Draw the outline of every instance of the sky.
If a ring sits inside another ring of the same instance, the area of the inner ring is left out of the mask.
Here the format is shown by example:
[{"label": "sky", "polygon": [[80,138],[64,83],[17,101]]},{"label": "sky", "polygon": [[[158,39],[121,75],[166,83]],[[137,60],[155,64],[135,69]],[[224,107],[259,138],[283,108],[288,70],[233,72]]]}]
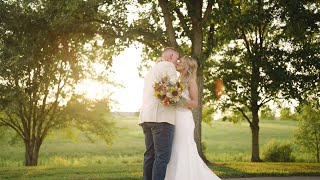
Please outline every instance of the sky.
[{"label": "sky", "polygon": [[[112,105],[111,111],[124,112],[138,112],[142,104],[143,82],[143,78],[139,77],[139,73],[138,68],[140,66],[142,59],[142,51],[141,47],[137,47],[132,45],[126,49],[118,56],[113,59],[113,63],[112,70],[114,73],[110,74],[110,79],[122,84],[123,88],[120,87],[115,89],[112,89],[113,93],[111,97],[112,99],[117,101],[118,103]],[[98,82],[94,82],[90,81],[85,82],[80,89],[87,91],[87,97],[93,99],[98,98],[110,93],[110,89],[109,89],[104,85]],[[295,102],[291,102],[292,104],[288,104],[289,102],[285,102],[282,104],[286,107],[291,107],[291,112],[297,104]],[[280,110],[274,104],[270,107],[275,111],[277,117],[280,115]],[[216,119],[221,116],[221,112],[218,112],[214,118]],[[103,71],[103,66],[99,65],[94,69],[99,69]],[[145,72],[141,72],[143,76],[146,72],[146,70]]]},{"label": "sky", "polygon": [[[142,104],[143,82],[143,78],[139,77],[139,73],[138,68],[140,66],[142,59],[142,51],[141,47],[137,46],[131,45],[117,56],[113,59],[113,63],[112,70],[114,73],[110,74],[110,79],[122,84],[123,88],[120,87],[115,89],[110,90],[104,85],[98,82],[94,82],[89,80],[82,85],[80,85],[80,89],[87,91],[87,97],[93,99],[99,98],[105,96],[106,94],[110,94],[110,91],[114,91],[110,98],[117,101],[117,104],[112,104],[111,111],[124,112],[138,112]],[[281,104],[285,107],[290,107],[292,112],[297,104],[296,102],[284,102]],[[275,112],[277,117],[280,115],[280,109],[273,104],[272,103],[271,107]],[[215,119],[219,118],[221,116],[221,112],[217,112]],[[96,69],[104,70],[103,66],[97,65]],[[142,72],[141,72],[143,76],[147,72]]]},{"label": "sky", "polygon": [[[110,80],[115,81],[123,86],[123,88],[109,88],[106,84],[102,84],[98,82],[94,82],[89,80],[84,82],[83,84],[78,85],[79,92],[85,92],[87,98],[94,99],[98,99],[104,97],[112,92],[111,99],[117,101],[117,104],[112,104],[111,111],[130,112],[138,112],[142,104],[143,82],[143,78],[140,78],[138,68],[140,66],[142,59],[142,50],[141,46],[131,45],[113,59],[113,64],[111,69],[114,73],[110,73]],[[128,22],[131,23],[134,19],[138,17],[135,6],[128,6],[130,13],[128,17]],[[98,71],[105,71],[104,67],[98,64],[97,67],[93,67]],[[147,72],[141,72],[142,76]]]},{"label": "sky", "polygon": [[[108,79],[122,85],[122,87],[116,87],[110,86],[94,80],[86,79],[81,83],[76,86],[77,93],[84,93],[88,99],[101,99],[107,97],[111,94],[111,99],[118,103],[111,103],[111,111],[124,112],[138,112],[142,104],[143,83],[144,79],[139,77],[139,73],[138,68],[140,66],[142,59],[142,51],[141,47],[137,47],[133,45],[131,45],[113,59],[113,64],[111,70],[114,73],[109,73]],[[98,74],[105,71],[105,67],[99,63],[92,66]],[[144,72],[139,72],[143,75],[147,73],[146,69]]]},{"label": "sky", "polygon": [[140,48],[133,45],[126,49],[118,56],[113,60],[113,65],[112,70],[115,72],[110,76],[112,80],[116,80],[116,81],[124,86],[124,88],[120,88],[114,91],[111,97],[117,101],[118,101],[118,104],[112,106],[112,111],[135,112],[139,111],[142,104],[143,80],[144,79],[139,77],[138,67],[140,64],[142,59],[141,54],[141,48]]}]

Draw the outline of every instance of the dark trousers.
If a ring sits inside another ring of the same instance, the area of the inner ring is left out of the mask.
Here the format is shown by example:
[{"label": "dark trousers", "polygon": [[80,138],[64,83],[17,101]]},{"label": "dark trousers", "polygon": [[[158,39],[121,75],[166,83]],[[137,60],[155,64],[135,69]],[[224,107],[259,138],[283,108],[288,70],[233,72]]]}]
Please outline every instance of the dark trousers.
[{"label": "dark trousers", "polygon": [[161,122],[163,123],[146,122],[141,124],[145,136],[145,140],[146,150],[144,154],[143,175],[143,180],[164,180],[166,172],[167,165],[170,159],[173,139],[174,133],[174,125],[167,123]]}]

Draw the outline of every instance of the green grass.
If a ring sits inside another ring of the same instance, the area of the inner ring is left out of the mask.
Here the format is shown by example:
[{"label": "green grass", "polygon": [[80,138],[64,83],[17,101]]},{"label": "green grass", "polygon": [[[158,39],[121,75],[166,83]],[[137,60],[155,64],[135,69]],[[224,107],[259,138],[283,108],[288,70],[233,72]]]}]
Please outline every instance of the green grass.
[{"label": "green grass", "polygon": [[0,179],[43,179],[47,180],[54,179],[103,179],[122,180],[141,179],[142,174],[141,167],[140,169],[141,164],[123,164],[119,165],[109,164],[103,165],[88,166],[70,167],[52,167],[44,166],[32,167],[4,168],[0,168]]},{"label": "green grass", "polygon": [[[24,155],[24,146],[20,143],[13,145],[5,142],[0,144],[0,179],[14,178],[23,179],[127,179],[141,179],[144,147],[143,133],[136,117],[130,118],[121,118],[117,119],[117,135],[112,146],[107,146],[107,144],[100,140],[92,142],[85,138],[83,133],[79,132],[72,134],[68,132],[55,131],[49,136],[41,147],[39,161],[39,167],[23,167]],[[221,163],[226,162],[226,166],[222,167],[211,167],[214,172],[221,177],[275,176],[302,175],[320,175],[320,164],[312,163],[249,163],[251,151],[251,134],[249,126],[247,122],[243,122],[239,124],[219,121],[214,121],[211,125],[203,124],[203,139],[208,147],[206,153],[208,160]],[[270,140],[275,139],[283,141],[292,141],[292,134],[297,125],[297,121],[273,121],[262,121],[260,124],[260,147]],[[314,162],[314,158],[309,154],[300,153],[296,146],[294,154],[299,162]],[[77,137],[69,139],[65,137]]]},{"label": "green grass", "polygon": [[[142,178],[142,168],[140,163],[123,164],[109,164],[89,166],[57,167],[44,166],[32,167],[4,167],[0,168],[0,179],[33,179],[37,180],[44,179],[42,180],[59,179],[96,179],[119,180],[137,180]],[[220,178],[238,177],[245,177],[268,176],[320,176],[320,164],[312,163],[245,163],[227,163],[222,167],[210,167]]]},{"label": "green grass", "polygon": [[[71,135],[66,132],[54,131],[46,140],[42,146],[40,152],[39,165],[51,165],[55,166],[68,165],[87,165],[104,164],[110,162],[122,161],[127,163],[134,162],[142,162],[142,158],[144,147],[143,133],[138,123],[138,119],[134,117],[129,118],[121,118],[117,119],[117,134],[112,146],[108,147],[103,141],[99,140],[93,143],[84,138],[83,133],[77,132]],[[203,124],[203,140],[207,146],[206,154],[208,159],[215,162],[246,162],[250,161],[251,149],[251,134],[249,126],[247,122],[242,122],[238,124],[234,124],[229,122],[215,121],[211,125]],[[292,141],[292,133],[297,125],[297,121],[273,121],[269,120],[260,122],[260,147],[273,138],[282,141]],[[13,166],[11,167],[23,166],[24,154],[23,144],[10,145],[3,142],[0,146],[0,167]],[[314,158],[309,154],[300,153],[296,147],[294,153],[298,162],[314,162]],[[78,138],[68,139],[65,137],[76,137]]]},{"label": "green grass", "polygon": [[[203,140],[207,145],[207,155],[209,160],[214,161],[226,162],[235,161],[250,161],[251,155],[251,131],[248,122],[243,122],[236,124],[229,122],[215,121],[211,123],[211,127],[206,124],[203,124]],[[297,121],[280,121],[270,120],[260,122],[260,147],[267,143],[270,139],[275,139],[283,141],[293,141],[292,134],[297,125]],[[310,158],[301,158],[304,154],[296,151],[295,155],[301,156],[300,161],[311,162]]]}]

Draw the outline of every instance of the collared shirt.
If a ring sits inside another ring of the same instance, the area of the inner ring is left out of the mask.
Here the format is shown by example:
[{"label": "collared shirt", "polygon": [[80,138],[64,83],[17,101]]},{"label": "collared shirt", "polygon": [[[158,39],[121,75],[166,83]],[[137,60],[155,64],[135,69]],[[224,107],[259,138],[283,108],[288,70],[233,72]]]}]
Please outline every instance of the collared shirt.
[{"label": "collared shirt", "polygon": [[143,100],[139,118],[139,124],[143,123],[144,122],[166,122],[174,125],[175,123],[175,108],[173,107],[166,107],[159,103],[161,102],[154,97],[154,93],[153,84],[161,78],[162,76],[167,75],[171,78],[170,79],[176,80],[177,76],[176,69],[173,63],[166,61],[161,61],[157,63],[153,66],[153,67],[144,78]]}]

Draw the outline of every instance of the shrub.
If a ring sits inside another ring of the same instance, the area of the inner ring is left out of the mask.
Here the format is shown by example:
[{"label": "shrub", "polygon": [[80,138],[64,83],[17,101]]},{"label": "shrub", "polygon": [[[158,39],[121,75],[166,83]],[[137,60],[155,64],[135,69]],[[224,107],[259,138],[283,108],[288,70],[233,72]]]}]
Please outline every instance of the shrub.
[{"label": "shrub", "polygon": [[292,115],[290,111],[290,108],[287,107],[280,110],[280,119],[283,120],[287,120],[292,119]]},{"label": "shrub", "polygon": [[216,111],[217,110],[210,106],[204,106],[202,112],[202,121],[204,122],[210,126],[211,126],[211,123],[213,119],[213,115]]},{"label": "shrub", "polygon": [[275,162],[293,162],[295,161],[295,157],[292,154],[293,148],[291,145],[291,144],[284,142],[280,142],[276,140],[272,139],[274,140],[271,140],[266,144],[262,147],[262,156],[264,160],[264,161]]},{"label": "shrub", "polygon": [[206,141],[202,141],[201,144],[202,151],[203,151],[205,155],[207,152],[208,147],[207,149],[208,146]]},{"label": "shrub", "polygon": [[260,119],[267,120],[274,120],[275,118],[275,113],[271,110],[269,106],[262,106],[261,110],[260,111]]},{"label": "shrub", "polygon": [[320,162],[320,138],[319,140],[320,134],[320,114],[319,105],[305,104],[301,106],[300,114],[298,117],[299,122],[298,127],[295,131],[294,138],[295,136],[295,142],[297,142],[297,144],[301,146],[301,150],[302,150],[308,153],[313,154],[318,163]]}]

